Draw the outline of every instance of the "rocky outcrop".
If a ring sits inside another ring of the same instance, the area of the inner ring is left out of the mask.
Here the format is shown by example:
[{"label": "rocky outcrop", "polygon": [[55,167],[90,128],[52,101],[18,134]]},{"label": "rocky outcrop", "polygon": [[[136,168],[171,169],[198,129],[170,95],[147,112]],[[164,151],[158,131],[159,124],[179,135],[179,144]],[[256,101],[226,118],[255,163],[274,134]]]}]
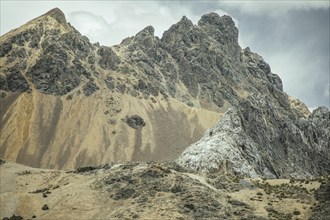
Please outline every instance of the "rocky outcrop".
[{"label": "rocky outcrop", "polygon": [[289,99],[290,105],[293,111],[297,112],[296,113],[299,117],[303,117],[307,118],[311,113],[306,105],[298,99],[296,99],[293,97],[289,96]]},{"label": "rocky outcrop", "polygon": [[22,74],[14,69],[13,68],[13,72],[10,72],[7,76],[7,77],[0,76],[0,87],[5,91],[16,92],[24,92],[29,90],[29,85],[25,78],[22,75]]},{"label": "rocky outcrop", "polygon": [[329,127],[330,113],[328,109],[323,107],[317,109],[307,118],[296,118],[291,115],[281,113],[272,103],[260,101],[265,99],[251,99],[243,102],[235,109],[228,110],[219,122],[214,128],[208,130],[203,138],[196,143],[188,147],[178,159],[179,164],[197,170],[209,172],[221,170],[222,171],[244,176],[256,177],[279,178],[307,178],[326,175],[330,174],[330,138]]},{"label": "rocky outcrop", "polygon": [[145,126],[146,126],[146,124],[143,119],[143,118],[137,115],[132,115],[134,116],[127,117],[125,121],[129,126],[136,129],[141,128]]}]

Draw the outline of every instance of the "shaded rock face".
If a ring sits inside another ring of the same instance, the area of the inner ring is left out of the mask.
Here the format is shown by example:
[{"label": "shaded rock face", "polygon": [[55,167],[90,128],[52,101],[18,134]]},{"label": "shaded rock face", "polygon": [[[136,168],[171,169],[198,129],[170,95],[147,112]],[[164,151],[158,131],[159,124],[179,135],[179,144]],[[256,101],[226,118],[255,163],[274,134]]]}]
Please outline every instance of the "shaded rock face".
[{"label": "shaded rock face", "polygon": [[110,47],[107,47],[103,46],[99,48],[97,52],[101,57],[100,61],[99,59],[99,64],[102,68],[107,69],[115,69],[118,64],[120,61],[118,57],[115,54]]},{"label": "shaded rock face", "polygon": [[182,165],[196,170],[209,171],[221,170],[227,172],[245,176],[275,178],[303,178],[327,175],[330,173],[330,144],[329,121],[330,117],[328,108],[322,107],[318,108],[307,118],[296,118],[288,113],[286,114],[281,113],[272,103],[268,103],[256,98],[244,101],[235,109],[228,110],[223,117],[215,127],[209,130],[201,140],[187,148],[179,158],[178,162]]},{"label": "shaded rock face", "polygon": [[15,70],[12,71],[14,72],[10,72],[7,76],[6,78],[2,76],[0,76],[0,86],[4,91],[17,92],[24,92],[29,90],[29,86],[28,83],[21,73]]}]

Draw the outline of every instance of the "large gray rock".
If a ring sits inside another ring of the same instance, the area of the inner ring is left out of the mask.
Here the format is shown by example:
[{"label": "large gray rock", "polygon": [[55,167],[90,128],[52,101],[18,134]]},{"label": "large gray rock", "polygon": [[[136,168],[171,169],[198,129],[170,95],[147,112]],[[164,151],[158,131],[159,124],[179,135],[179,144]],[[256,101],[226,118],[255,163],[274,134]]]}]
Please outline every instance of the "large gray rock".
[{"label": "large gray rock", "polygon": [[329,110],[324,107],[317,109],[311,114],[309,118],[290,118],[290,114],[283,114],[272,102],[267,102],[259,97],[242,102],[237,108],[233,108],[227,111],[223,117],[215,127],[208,130],[203,138],[194,144],[188,147],[177,160],[179,164],[185,167],[207,172],[216,171],[222,171],[250,177],[285,178],[306,178],[326,175],[330,175],[330,141]]}]

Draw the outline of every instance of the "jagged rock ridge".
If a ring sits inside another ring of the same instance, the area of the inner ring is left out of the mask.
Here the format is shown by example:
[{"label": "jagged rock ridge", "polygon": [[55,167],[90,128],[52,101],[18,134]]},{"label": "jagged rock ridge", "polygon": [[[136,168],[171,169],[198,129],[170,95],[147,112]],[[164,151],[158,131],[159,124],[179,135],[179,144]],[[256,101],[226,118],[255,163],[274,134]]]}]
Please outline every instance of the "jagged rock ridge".
[{"label": "jagged rock ridge", "polygon": [[[7,77],[1,76],[1,88],[5,91],[27,91],[29,87],[23,85],[28,84],[44,94],[66,95],[83,83],[82,90],[89,94],[97,90],[98,86],[105,85],[111,90],[121,93],[128,93],[133,96],[143,95],[145,97],[162,95],[177,98],[197,107],[204,107],[202,101],[215,104],[212,110],[222,107],[226,101],[233,105],[240,101],[240,94],[234,89],[237,87],[242,89],[251,90],[256,88],[255,83],[248,79],[252,71],[255,77],[265,80],[266,86],[273,87],[267,84],[276,82],[278,89],[282,89],[281,81],[278,77],[270,73],[269,65],[264,62],[262,58],[252,53],[248,49],[242,53],[241,49],[238,44],[238,31],[230,17],[226,16],[221,17],[213,13],[202,16],[197,26],[185,17],[166,31],[161,39],[154,36],[154,30],[152,26],[147,27],[135,36],[124,40],[121,44],[111,48],[104,46],[92,45],[86,37],[82,36],[71,26],[66,21],[63,13],[59,9],[55,9],[30,22],[33,27],[23,31],[11,37],[3,37],[1,57],[5,57],[5,65],[3,71]],[[26,66],[31,56],[27,54],[27,45],[31,48],[30,53],[41,53],[36,61],[31,63],[29,67]],[[18,72],[18,78],[23,77],[26,83],[15,83],[9,73]],[[121,83],[121,79],[113,73],[120,73],[129,82]],[[99,75],[103,69],[107,75],[103,81]],[[249,88],[243,88],[245,80],[249,81]],[[181,82],[188,92],[182,91]],[[55,21],[49,21],[49,17],[55,17]],[[47,23],[59,22],[51,26]],[[259,74],[254,70],[258,68]],[[16,62],[22,58],[22,62]]]},{"label": "jagged rock ridge", "polygon": [[[186,16],[166,30],[161,38],[154,36],[154,28],[149,26],[132,37],[124,39],[121,44],[109,47],[92,44],[66,21],[64,14],[59,9],[55,9],[0,37],[1,49],[0,53],[1,71],[0,77],[1,103],[1,121],[2,135],[0,149],[1,157],[36,167],[59,168],[70,168],[90,164],[97,164],[113,161],[148,160],[169,160],[177,158],[187,146],[198,140],[208,127],[213,126],[228,108],[238,108],[249,99],[253,107],[264,113],[268,111],[288,120],[296,126],[310,114],[305,105],[288,97],[284,92],[281,80],[263,59],[248,48],[242,50],[238,43],[238,30],[229,16],[220,16],[214,13],[203,15],[196,26]],[[134,115],[139,126],[131,127],[126,119]],[[279,141],[275,148],[283,149],[287,146],[277,137],[268,142]],[[272,130],[272,124],[268,122],[273,116],[266,120],[265,130]],[[304,124],[312,129],[309,134],[313,136],[313,125]],[[275,175],[285,175],[280,172],[269,171]]]}]

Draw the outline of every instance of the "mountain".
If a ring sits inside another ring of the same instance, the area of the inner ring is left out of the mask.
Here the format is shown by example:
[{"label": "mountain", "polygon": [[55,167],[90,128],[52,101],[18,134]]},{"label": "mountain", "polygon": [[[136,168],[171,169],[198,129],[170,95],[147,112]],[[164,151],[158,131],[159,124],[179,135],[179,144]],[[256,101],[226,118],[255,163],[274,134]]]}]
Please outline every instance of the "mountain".
[{"label": "mountain", "polygon": [[330,165],[330,111],[325,107],[319,107],[311,113],[303,103],[285,93],[280,79],[260,55],[254,53],[248,48],[242,49],[238,43],[238,31],[230,16],[220,16],[214,13],[203,15],[196,26],[185,16],[165,32],[161,38],[154,36],[154,27],[148,26],[134,36],[124,39],[121,44],[110,47],[93,44],[66,21],[65,15],[57,7],[47,13],[0,37],[0,159],[0,196],[1,200],[0,215],[2,219],[40,218],[45,219],[205,219],[329,219]]},{"label": "mountain", "polygon": [[[34,167],[58,169],[70,169],[86,165],[131,161],[173,160],[179,157],[178,161],[181,165],[198,170],[222,170],[242,175],[276,177],[303,177],[329,174],[329,111],[325,108],[317,109],[311,114],[305,105],[284,93],[281,80],[261,57],[248,48],[242,49],[238,43],[238,30],[230,17],[211,13],[202,16],[196,26],[185,16],[165,32],[161,38],[154,36],[154,27],[148,26],[134,36],[124,39],[121,44],[110,47],[93,44],[66,21],[64,14],[58,8],[53,10],[0,37],[0,54],[1,126],[0,157]],[[206,130],[215,125],[214,129]]]},{"label": "mountain", "polygon": [[[152,35],[153,27],[148,27],[134,37],[124,40],[121,45],[112,47],[93,45],[67,22],[63,13],[59,9],[55,9],[2,36],[0,40],[1,48],[0,58],[1,66],[0,86],[1,90],[1,134],[0,157],[35,167],[67,169],[89,164],[97,164],[113,161],[124,161],[174,159],[189,145],[202,136],[206,129],[213,125],[221,115],[221,111],[212,111],[205,108],[192,108],[188,98],[189,94],[176,69],[176,62],[161,46],[160,40]],[[164,56],[162,64],[153,63],[155,58],[151,49]],[[142,126],[134,124],[136,118],[143,120]],[[211,109],[216,108],[209,103]],[[149,47],[149,42],[155,46]]]}]

